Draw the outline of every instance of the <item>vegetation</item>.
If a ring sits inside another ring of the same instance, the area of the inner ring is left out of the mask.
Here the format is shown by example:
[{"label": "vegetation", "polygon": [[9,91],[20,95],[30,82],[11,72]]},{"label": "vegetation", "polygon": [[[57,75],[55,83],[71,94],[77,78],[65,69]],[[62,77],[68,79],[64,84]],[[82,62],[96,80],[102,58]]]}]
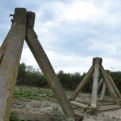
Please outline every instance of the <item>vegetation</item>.
[{"label": "vegetation", "polygon": [[24,90],[22,91],[14,91],[14,98],[19,98],[20,96],[30,99],[37,99],[37,98],[39,95],[39,93],[33,93],[32,91],[28,90]]},{"label": "vegetation", "polygon": [[[68,115],[63,114],[62,110],[58,109],[60,108],[56,106],[54,107],[52,107],[52,112],[50,113],[52,113],[54,117],[53,116],[53,121],[73,121],[74,119],[73,118],[66,116]],[[14,113],[13,111],[10,115],[10,117],[9,121],[21,121]]]},{"label": "vegetation", "polygon": [[[19,66],[19,68],[17,80],[16,85],[33,86],[40,87],[44,87],[48,88],[48,84],[45,77],[41,71],[35,69],[31,66],[26,66],[25,63],[21,63]],[[64,88],[72,90],[76,90],[75,89],[80,82],[83,78],[85,75],[85,73],[82,74],[82,76],[79,72],[73,73],[66,73],[62,70],[58,72],[57,75],[63,87]],[[115,72],[111,72],[111,76],[116,84],[119,90],[121,91],[121,72],[117,72],[119,71]],[[92,76],[87,84],[86,84],[84,89],[82,90],[85,92],[91,92],[93,79]],[[31,92],[27,92],[26,91],[27,95],[30,95],[27,93],[29,93]]]},{"label": "vegetation", "polygon": [[120,92],[121,92],[121,72],[119,71],[115,71],[117,72],[112,72],[110,73],[112,78],[113,78],[114,81]]},{"label": "vegetation", "polygon": [[[47,83],[46,79],[42,72],[36,69],[35,69],[31,66],[26,66],[25,63],[21,63],[19,66],[19,68],[17,80],[16,85],[19,85],[20,88],[16,90],[15,90],[14,94],[14,98],[18,98],[23,97],[29,99],[39,99],[40,101],[41,97],[48,99],[51,98],[55,98],[54,94],[53,93],[50,89],[44,89],[49,87]],[[75,73],[66,73],[62,70],[58,72],[57,75],[62,85],[65,89],[74,90],[84,77],[85,75],[85,73],[81,74],[77,72]],[[65,115],[64,115],[62,111],[56,106],[57,107],[53,107],[52,112],[54,115],[54,120],[57,121],[72,121],[75,119],[69,118]],[[117,72],[119,71],[115,72],[111,72],[110,74],[117,86],[121,93],[121,72]],[[93,78],[92,76],[87,84],[86,83],[84,90],[83,88],[83,92],[89,93],[90,91],[91,93],[92,87]],[[16,115],[12,112],[10,116],[10,121],[20,121]],[[48,107],[50,107],[50,105],[51,104],[47,103],[43,106]],[[37,87],[44,87],[46,88],[36,89],[34,87],[34,86]],[[86,111],[86,107],[83,111],[84,112]],[[25,88],[28,86],[29,86],[29,88]],[[100,74],[99,77],[100,78],[101,78]]]},{"label": "vegetation", "polygon": [[9,121],[21,121],[14,113],[13,111],[10,115],[10,117]]},{"label": "vegetation", "polygon": [[45,77],[42,73],[43,72],[39,72],[41,71],[35,69],[31,66],[26,66],[25,63],[21,63],[19,66],[18,76],[17,79],[17,83],[15,84],[19,85],[34,86],[40,87],[43,86],[47,86],[46,78]]},{"label": "vegetation", "polygon": [[23,86],[19,88],[21,89],[20,90],[16,90],[15,89],[13,98],[18,98],[23,97],[29,99],[38,99],[39,97],[43,97],[47,98],[47,97],[51,98],[55,98],[55,96],[52,91],[52,90],[41,89],[43,88],[35,90],[35,88],[33,87],[29,87],[29,89],[25,86],[26,87]]}]

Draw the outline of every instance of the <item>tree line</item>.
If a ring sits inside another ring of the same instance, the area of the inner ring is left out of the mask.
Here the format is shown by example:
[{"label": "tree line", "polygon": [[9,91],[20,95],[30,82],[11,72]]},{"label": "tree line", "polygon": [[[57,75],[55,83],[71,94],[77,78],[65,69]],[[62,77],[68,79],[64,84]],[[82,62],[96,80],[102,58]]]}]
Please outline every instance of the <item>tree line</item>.
[{"label": "tree line", "polygon": [[[19,69],[17,78],[16,85],[33,86],[40,87],[44,87],[49,88],[48,84],[45,77],[41,71],[33,68],[32,66],[26,66],[25,63],[21,63],[20,65],[19,63]],[[63,87],[64,88],[72,90],[76,90],[75,89],[84,77],[86,73],[80,74],[79,72],[71,73],[65,73],[65,72],[61,70],[56,74],[59,79],[59,80]],[[110,74],[117,86],[121,93],[121,72],[119,71],[115,72],[111,72]],[[87,83],[82,91],[87,92],[91,92],[92,88],[93,77],[91,77],[88,83]],[[98,77],[101,78],[101,76]]]}]

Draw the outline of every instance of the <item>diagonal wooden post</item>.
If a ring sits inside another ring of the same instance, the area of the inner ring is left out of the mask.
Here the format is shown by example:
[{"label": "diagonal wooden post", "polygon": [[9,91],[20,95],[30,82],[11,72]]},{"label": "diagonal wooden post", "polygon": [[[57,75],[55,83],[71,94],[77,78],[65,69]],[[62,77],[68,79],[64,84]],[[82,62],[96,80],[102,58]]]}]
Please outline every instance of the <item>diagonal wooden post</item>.
[{"label": "diagonal wooden post", "polygon": [[17,8],[15,9],[14,20],[14,24],[11,30],[11,34],[10,35],[7,39],[8,43],[7,48],[6,48],[2,63],[1,62],[0,71],[0,121],[9,121],[10,112],[11,108],[12,101],[14,89],[15,84],[18,72],[19,63],[22,50],[23,44],[25,38],[26,28],[26,9],[22,8]]},{"label": "diagonal wooden post", "polygon": [[110,71],[108,69],[108,75],[109,79],[111,82],[119,98],[121,99],[121,94],[114,81],[110,75]]},{"label": "diagonal wooden post", "polygon": [[5,49],[4,51],[2,47],[0,47],[0,65],[1,65],[4,53],[5,53]]},{"label": "diagonal wooden post", "polygon": [[[112,85],[116,92],[119,98],[121,98],[121,95],[118,89],[111,76],[110,75],[110,70],[105,70],[105,71],[107,74],[109,79],[112,84]],[[103,88],[101,94],[100,100],[103,100],[104,98],[106,87],[105,81],[103,84]]]},{"label": "diagonal wooden post", "polygon": [[79,84],[74,92],[70,98],[70,101],[72,101],[76,98],[80,91],[81,91],[88,81],[92,74],[94,69],[94,66],[92,65],[88,72],[87,72],[85,76]]},{"label": "diagonal wooden post", "polygon": [[106,90],[106,85],[104,81],[103,84],[103,85],[100,98],[100,101],[103,101],[104,99],[105,92]]},{"label": "diagonal wooden post", "polygon": [[8,40],[12,32],[13,24],[13,22],[11,26],[11,27],[7,35],[0,48],[0,64],[1,66],[3,56],[5,52],[7,46]]},{"label": "diagonal wooden post", "polygon": [[[77,116],[72,108],[72,107],[68,100],[67,99],[66,95],[62,87],[60,82],[59,81],[59,80],[56,75],[48,58],[39,41],[37,38],[37,36],[34,30],[33,29],[35,17],[35,14],[32,12],[28,12],[27,15],[27,23],[30,23],[28,24],[27,25],[27,30],[26,37],[26,41],[37,62],[41,69],[43,73],[47,79],[49,85],[53,91],[61,107],[65,114],[69,115],[67,116],[75,117]],[[78,116],[80,117],[80,121],[82,121],[83,117],[82,116]]]},{"label": "diagonal wooden post", "polygon": [[102,86],[103,82],[103,78],[101,78],[98,85],[98,91],[101,86]]},{"label": "diagonal wooden post", "polygon": [[97,107],[97,97],[98,85],[98,81],[99,71],[99,67],[102,62],[102,59],[100,58],[93,58],[94,71],[93,80],[92,94],[91,101],[91,109],[93,111],[91,112],[96,111]]},{"label": "diagonal wooden post", "polygon": [[102,65],[100,65],[100,71],[103,78],[106,84],[108,90],[112,96],[116,103],[120,105],[119,99],[117,94],[110,80],[109,79],[108,75],[106,74]]},{"label": "diagonal wooden post", "polygon": [[[104,99],[104,97],[106,89],[106,85],[104,81],[103,80],[103,85],[101,93],[100,100],[103,101]],[[109,70],[105,70],[105,72],[109,78]],[[109,93],[110,93],[110,92],[109,91]],[[112,97],[112,94],[111,95]]]}]

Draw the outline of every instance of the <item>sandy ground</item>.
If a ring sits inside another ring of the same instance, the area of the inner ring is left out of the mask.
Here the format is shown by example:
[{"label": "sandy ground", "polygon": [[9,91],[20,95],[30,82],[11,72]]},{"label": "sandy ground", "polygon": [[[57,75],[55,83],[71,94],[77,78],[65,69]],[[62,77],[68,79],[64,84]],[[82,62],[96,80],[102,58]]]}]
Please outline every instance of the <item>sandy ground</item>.
[{"label": "sandy ground", "polygon": [[[48,94],[44,93],[42,95],[41,93],[37,99],[30,99],[23,97],[21,97],[13,99],[12,110],[13,111],[17,112],[17,114],[20,118],[24,117],[23,118],[27,117],[26,118],[26,120],[30,120],[32,116],[36,115],[35,117],[39,116],[44,118],[40,118],[40,121],[44,120],[47,121],[55,121],[53,118],[52,116],[54,111],[54,113],[58,112],[62,112],[62,111],[56,99],[52,97],[46,95]],[[118,109],[109,111],[97,112],[97,113],[92,115],[88,113],[83,109],[76,106],[73,106],[74,109],[82,115],[84,116],[84,121],[121,121],[121,109]],[[91,100],[91,95],[89,94],[85,94],[81,93],[76,99],[77,102],[90,102]],[[50,94],[53,94],[51,90],[47,89],[37,88],[21,87],[21,88],[25,89],[29,89],[36,92],[36,91],[40,90],[44,90],[50,92]],[[67,91],[66,92],[68,99],[72,94],[74,92]],[[72,118],[64,118],[64,120],[65,121],[74,121],[74,119]],[[58,118],[56,121],[61,121],[63,118]],[[20,87],[15,87],[17,88],[14,90],[20,90]],[[58,117],[60,115],[59,113]],[[29,119],[27,119],[28,118],[29,116]],[[24,115],[25,113],[25,117]],[[41,114],[43,115],[40,115]]]}]

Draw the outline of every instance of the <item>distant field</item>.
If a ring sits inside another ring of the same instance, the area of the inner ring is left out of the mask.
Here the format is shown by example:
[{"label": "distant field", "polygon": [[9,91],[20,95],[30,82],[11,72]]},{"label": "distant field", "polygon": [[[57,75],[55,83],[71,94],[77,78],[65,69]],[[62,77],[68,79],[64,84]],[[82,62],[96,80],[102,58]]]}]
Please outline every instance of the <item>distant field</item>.
[{"label": "distant field", "polygon": [[[14,111],[16,116],[23,120],[29,120],[33,118],[37,119],[38,117],[40,120],[41,121],[43,120],[48,121],[74,121],[74,119],[73,118],[69,118],[65,115],[63,113],[51,89],[39,88],[35,87],[21,86],[16,86],[15,88],[12,107],[12,111]],[[120,121],[121,119],[121,109],[115,110],[114,111],[98,112],[98,113],[93,115],[87,114],[85,109],[80,108],[76,106],[73,106],[74,110],[78,111],[78,112],[84,116],[84,121]],[[90,102],[91,100],[91,96],[90,92],[89,94],[80,93],[78,97],[76,99],[77,102]],[[72,95],[73,92],[71,91],[65,90],[65,92],[68,98]],[[14,121],[16,120],[11,120]],[[18,121],[17,119],[16,121]]]}]

